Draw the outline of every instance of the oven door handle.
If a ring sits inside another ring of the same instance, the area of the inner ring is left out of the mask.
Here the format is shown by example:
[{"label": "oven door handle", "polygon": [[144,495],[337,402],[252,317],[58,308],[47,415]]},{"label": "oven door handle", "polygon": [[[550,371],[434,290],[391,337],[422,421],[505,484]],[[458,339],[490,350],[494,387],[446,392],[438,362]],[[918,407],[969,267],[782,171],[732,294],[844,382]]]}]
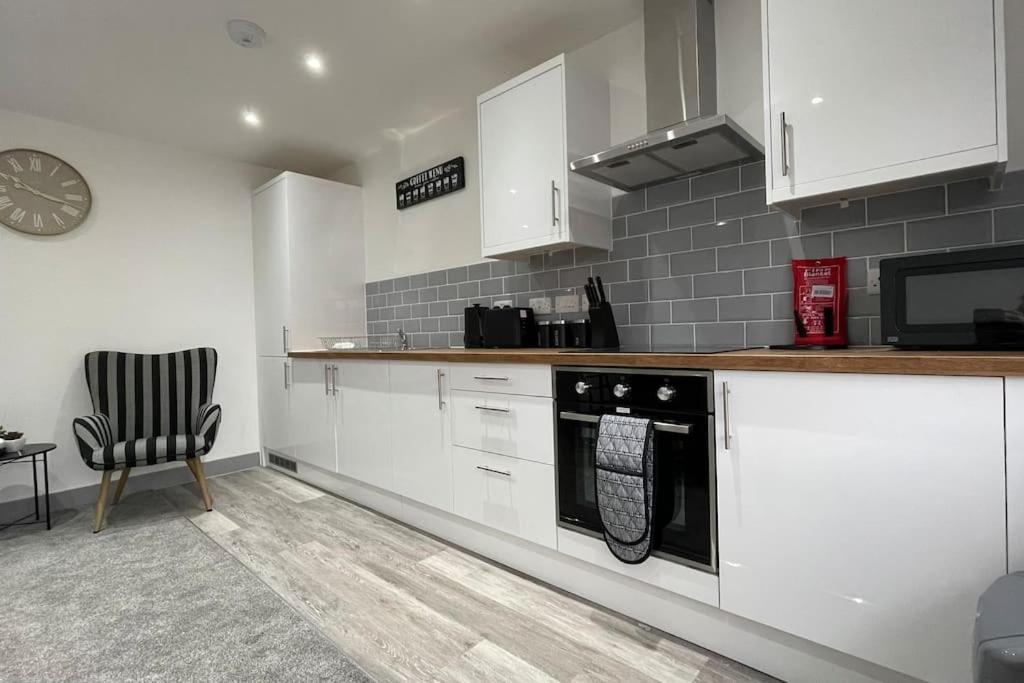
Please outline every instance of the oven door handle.
[{"label": "oven door handle", "polygon": [[[690,434],[692,425],[686,424],[679,424],[660,421],[654,421],[653,426],[655,431],[682,434]],[[560,419],[579,422],[592,423],[600,423],[600,415],[587,414],[569,411],[561,411],[559,414]]]}]

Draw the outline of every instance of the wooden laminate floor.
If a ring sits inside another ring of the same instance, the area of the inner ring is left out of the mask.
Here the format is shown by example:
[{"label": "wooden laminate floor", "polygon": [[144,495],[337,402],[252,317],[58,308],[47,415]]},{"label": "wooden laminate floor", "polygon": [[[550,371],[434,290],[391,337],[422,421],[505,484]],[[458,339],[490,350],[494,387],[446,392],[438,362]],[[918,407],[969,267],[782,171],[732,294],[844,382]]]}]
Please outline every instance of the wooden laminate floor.
[{"label": "wooden laminate floor", "polygon": [[271,470],[256,469],[210,479],[216,511],[202,512],[195,486],[180,486],[163,492],[196,526],[245,565],[335,641],[345,653],[378,681],[695,681],[699,683],[765,681],[772,678],[530,580],[358,506]]}]

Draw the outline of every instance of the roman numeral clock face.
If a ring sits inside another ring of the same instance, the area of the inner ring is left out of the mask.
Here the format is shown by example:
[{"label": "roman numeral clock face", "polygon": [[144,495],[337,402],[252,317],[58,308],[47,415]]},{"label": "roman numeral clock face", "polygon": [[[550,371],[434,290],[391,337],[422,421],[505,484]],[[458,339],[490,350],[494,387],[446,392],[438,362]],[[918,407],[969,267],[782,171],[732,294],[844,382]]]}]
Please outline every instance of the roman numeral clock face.
[{"label": "roman numeral clock face", "polygon": [[55,235],[71,231],[83,223],[89,212],[92,201],[91,193],[83,177],[70,165],[58,158],[43,152],[25,149],[13,149],[0,152],[0,223],[24,233],[39,235]]}]

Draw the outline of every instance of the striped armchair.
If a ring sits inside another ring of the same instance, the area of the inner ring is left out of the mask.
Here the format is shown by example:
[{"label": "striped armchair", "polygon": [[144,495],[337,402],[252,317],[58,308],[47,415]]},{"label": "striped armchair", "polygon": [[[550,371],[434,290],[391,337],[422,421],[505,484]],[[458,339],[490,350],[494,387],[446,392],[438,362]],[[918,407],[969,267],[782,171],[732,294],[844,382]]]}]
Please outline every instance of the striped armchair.
[{"label": "striped armchair", "polygon": [[119,502],[131,469],[169,461],[184,460],[198,483],[206,509],[212,511],[212,502],[200,457],[212,449],[221,420],[221,407],[212,401],[218,353],[212,348],[197,348],[180,352],[155,355],[102,351],[88,353],[85,357],[85,372],[95,415],[73,419],[73,429],[82,459],[89,468],[102,471],[101,487],[94,520],[94,532],[101,530],[104,523],[107,498],[112,472],[121,470],[112,504]]}]

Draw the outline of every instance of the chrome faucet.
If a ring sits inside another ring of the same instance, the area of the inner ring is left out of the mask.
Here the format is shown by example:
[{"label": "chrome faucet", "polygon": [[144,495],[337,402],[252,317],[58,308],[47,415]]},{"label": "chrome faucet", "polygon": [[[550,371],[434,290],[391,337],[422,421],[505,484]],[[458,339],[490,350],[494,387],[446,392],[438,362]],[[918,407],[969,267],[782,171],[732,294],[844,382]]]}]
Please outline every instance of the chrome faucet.
[{"label": "chrome faucet", "polygon": [[406,351],[410,349],[407,335],[401,328],[397,332],[398,339],[400,343],[401,350]]}]

